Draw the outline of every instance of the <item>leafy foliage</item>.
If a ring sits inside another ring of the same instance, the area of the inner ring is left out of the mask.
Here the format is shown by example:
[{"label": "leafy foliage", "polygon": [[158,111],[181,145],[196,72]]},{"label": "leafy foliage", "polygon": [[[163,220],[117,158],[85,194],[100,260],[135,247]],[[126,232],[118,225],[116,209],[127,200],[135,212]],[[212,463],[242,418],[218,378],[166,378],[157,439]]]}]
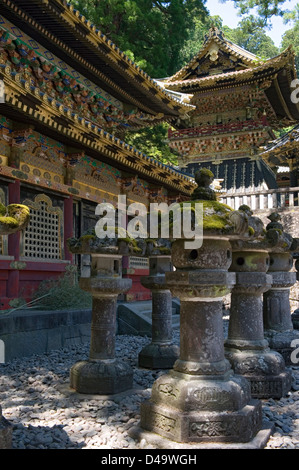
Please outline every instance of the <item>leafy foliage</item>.
[{"label": "leafy foliage", "polygon": [[82,290],[79,286],[77,279],[74,282],[74,278],[68,274],[65,274],[64,276],[56,280],[51,279],[41,282],[38,289],[35,291],[33,299],[38,299],[44,297],[34,305],[45,310],[67,309],[71,308],[74,309],[91,308],[92,302],[91,294]]},{"label": "leafy foliage", "polygon": [[291,45],[295,52],[295,61],[297,72],[299,72],[299,2],[293,11],[285,14],[284,17],[284,22],[293,26],[288,30],[286,31],[282,38],[282,49],[284,49]]},{"label": "leafy foliage", "polygon": [[265,33],[265,29],[260,24],[253,16],[249,16],[240,21],[238,27],[234,29],[229,28],[226,26],[223,27],[223,31],[226,37],[246,50],[253,53],[263,59],[274,57],[279,53],[279,49],[275,45],[272,39]]},{"label": "leafy foliage", "polygon": [[[221,28],[228,39],[265,60],[276,55],[280,52],[272,40],[267,34],[267,27],[271,27],[271,18],[275,15],[284,15],[284,20],[290,23],[290,29],[284,34],[282,42],[282,50],[292,44],[296,54],[296,66],[299,71],[299,5],[291,12],[286,12],[283,5],[286,0],[234,0],[240,15],[240,21],[237,28],[232,29],[224,25],[220,16],[209,16],[204,0],[70,0],[71,3],[136,63],[152,77],[159,78],[171,76],[183,67],[201,48],[204,40],[204,36],[212,25]],[[134,132],[130,131],[119,137],[149,156],[166,163],[177,164],[177,153],[170,149],[167,143],[167,124],[160,124],[153,127],[148,127]],[[225,8],[226,0],[222,0]]]},{"label": "leafy foliage", "polygon": [[174,0],[168,1],[160,0],[73,0],[70,2],[106,35],[124,52],[152,77],[161,78],[174,73],[178,68],[178,59],[182,45],[188,36],[189,26],[194,16],[203,19],[208,15],[204,5],[205,0]]},{"label": "leafy foliage", "polygon": [[[282,7],[286,0],[233,0],[237,7],[240,15],[250,15],[254,10],[256,17],[259,22],[260,26],[266,26],[268,22],[272,16],[284,16],[285,11]],[[227,0],[223,0],[224,2]]]},{"label": "leafy foliage", "polygon": [[164,123],[152,127],[148,127],[138,130],[137,132],[133,131],[128,131],[124,138],[125,142],[133,146],[148,156],[160,161],[166,164],[177,165],[177,153],[170,148],[166,140],[168,131],[169,125]]}]

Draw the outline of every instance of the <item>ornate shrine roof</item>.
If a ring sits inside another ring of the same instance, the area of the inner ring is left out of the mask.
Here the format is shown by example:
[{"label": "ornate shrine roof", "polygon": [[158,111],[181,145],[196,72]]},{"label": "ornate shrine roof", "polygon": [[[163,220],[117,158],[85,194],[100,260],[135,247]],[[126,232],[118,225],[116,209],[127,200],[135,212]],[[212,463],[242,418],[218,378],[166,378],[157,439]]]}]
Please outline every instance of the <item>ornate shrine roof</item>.
[{"label": "ornate shrine roof", "polygon": [[[194,188],[193,180],[170,166],[164,164],[146,155],[112,135],[112,130],[124,123],[132,123],[132,127],[142,126],[156,122],[177,119],[193,107],[174,97],[161,87],[126,56],[107,38],[69,5],[63,0],[44,0],[20,1],[0,0],[1,13],[0,20],[0,77],[5,83],[5,103],[1,105],[1,113],[36,130],[75,148],[86,151],[91,156],[104,162],[114,165],[130,174],[138,174],[156,186],[162,186],[178,194],[190,194]],[[70,76],[65,70],[63,64],[72,67],[75,76]],[[51,63],[50,55],[62,63]],[[40,46],[49,54],[45,57],[41,52]],[[7,22],[11,22],[11,27],[8,31]]]},{"label": "ornate shrine roof", "polygon": [[[200,51],[181,69],[168,79],[168,82],[173,82],[187,79],[192,77],[193,74],[200,75],[205,74],[195,70],[199,67],[200,62],[205,60],[208,55],[212,62],[216,62],[219,50],[228,54],[231,58],[230,68],[235,70],[241,67],[251,67],[263,62],[255,55],[249,52],[225,38],[223,32],[216,27],[212,27],[205,36],[203,45]],[[207,69],[206,73],[208,76],[209,72]]]},{"label": "ornate shrine roof", "polygon": [[140,111],[148,115],[148,122],[144,116],[134,124],[139,126],[147,122],[152,124],[151,120],[162,121],[171,120],[183,115],[194,108],[165,90],[136,64],[88,20],[64,0],[0,0],[1,14],[19,28],[41,44],[48,48],[51,43],[51,52],[70,65],[77,71],[132,109],[136,108]]},{"label": "ornate shrine roof", "polygon": [[245,84],[262,88],[277,117],[285,126],[297,123],[299,119],[299,104],[294,103],[291,99],[292,89],[291,83],[297,77],[294,61],[294,52],[291,46],[277,56],[267,60],[263,60],[243,49],[225,38],[222,32],[213,26],[207,35],[201,50],[194,56],[190,62],[175,74],[163,81],[165,88],[178,92],[184,93],[195,94],[239,87]]},{"label": "ornate shrine roof", "polygon": [[299,125],[297,125],[277,139],[273,141],[266,146],[264,151],[260,156],[271,165],[282,166],[289,166],[289,161],[293,159],[299,160]]}]

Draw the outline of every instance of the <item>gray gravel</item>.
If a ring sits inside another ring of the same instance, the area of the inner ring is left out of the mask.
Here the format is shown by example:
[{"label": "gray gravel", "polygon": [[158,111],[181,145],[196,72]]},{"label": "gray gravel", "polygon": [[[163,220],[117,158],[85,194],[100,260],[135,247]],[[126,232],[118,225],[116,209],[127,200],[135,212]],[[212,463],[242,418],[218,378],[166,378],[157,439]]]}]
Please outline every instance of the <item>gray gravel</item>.
[{"label": "gray gravel", "polygon": [[[0,364],[0,402],[3,414],[13,425],[13,449],[136,449],[153,448],[143,440],[138,442],[129,437],[128,430],[139,423],[140,402],[150,397],[152,384],[157,377],[166,372],[138,369],[137,364],[138,352],[150,341],[148,337],[124,336],[116,336],[116,354],[130,363],[134,371],[134,387],[131,394],[121,394],[116,397],[85,396],[74,393],[69,388],[69,371],[72,365],[79,360],[88,358],[89,344],[56,350],[47,354],[18,359],[5,364]],[[275,429],[266,447],[268,449],[292,449],[299,448],[299,366],[291,369],[294,378],[293,387],[286,397],[276,400],[262,400],[264,418],[275,425]],[[179,332],[174,330],[174,340],[179,343]]]}]

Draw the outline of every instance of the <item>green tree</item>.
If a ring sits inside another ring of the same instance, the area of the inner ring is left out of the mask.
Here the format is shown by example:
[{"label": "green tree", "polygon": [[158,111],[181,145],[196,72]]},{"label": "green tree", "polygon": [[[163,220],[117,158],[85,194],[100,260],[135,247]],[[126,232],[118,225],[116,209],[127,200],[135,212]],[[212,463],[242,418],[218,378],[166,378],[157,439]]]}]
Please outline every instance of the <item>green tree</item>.
[{"label": "green tree", "polygon": [[190,26],[194,17],[203,19],[209,15],[204,5],[206,0],[174,0],[168,1],[160,0],[71,0],[72,4],[87,18],[95,25],[124,52],[152,77],[160,78],[173,74],[178,68],[178,60],[181,48],[188,37]]},{"label": "green tree", "polygon": [[177,153],[170,148],[167,142],[167,137],[169,124],[165,123],[162,123],[155,126],[143,128],[137,131],[127,131],[124,137],[125,142],[133,146],[148,156],[164,163],[164,164],[177,165],[178,162],[177,157]]},{"label": "green tree", "polygon": [[[258,21],[261,26],[266,26],[271,20],[272,16],[283,16],[286,11],[283,7],[285,3],[285,0],[233,0],[240,15],[240,16],[249,15],[253,13],[256,15],[256,21]],[[228,0],[222,0],[224,3]]]},{"label": "green tree", "polygon": [[283,34],[281,46],[284,51],[288,46],[292,45],[295,53],[295,62],[298,75],[299,71],[299,2],[293,11],[288,13],[284,15],[284,22],[293,26]]},{"label": "green tree", "polygon": [[178,59],[178,70],[188,63],[200,50],[203,44],[205,35],[208,31],[213,25],[222,28],[222,19],[218,16],[208,16],[203,20],[195,16],[189,26],[187,37],[181,48],[180,53]]},{"label": "green tree", "polygon": [[246,50],[254,54],[263,59],[274,57],[279,53],[279,48],[276,47],[272,39],[265,33],[265,28],[261,26],[260,22],[255,20],[257,19],[251,15],[252,16],[247,17],[240,21],[237,28],[233,29],[229,28],[226,26],[222,29],[226,37]]}]

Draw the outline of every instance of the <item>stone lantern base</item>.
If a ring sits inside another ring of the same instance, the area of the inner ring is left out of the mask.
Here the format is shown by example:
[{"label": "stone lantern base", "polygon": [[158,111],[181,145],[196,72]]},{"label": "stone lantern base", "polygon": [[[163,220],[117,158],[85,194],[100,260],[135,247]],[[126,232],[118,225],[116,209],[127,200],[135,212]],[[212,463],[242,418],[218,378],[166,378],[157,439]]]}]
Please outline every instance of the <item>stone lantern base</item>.
[{"label": "stone lantern base", "polygon": [[[131,287],[131,280],[112,276],[110,277],[93,277],[80,279],[80,287],[85,290],[91,293],[93,297],[91,331],[90,351],[88,360],[79,361],[73,365],[70,371],[70,387],[74,389],[79,393],[92,394],[101,394],[103,395],[119,393],[132,388],[133,378],[133,372],[130,365],[115,356],[116,316],[117,297],[119,293],[126,291]],[[117,262],[118,260],[116,256],[107,257],[104,260],[108,266],[114,264],[115,258]],[[106,267],[101,257],[101,268]]]},{"label": "stone lantern base", "polygon": [[2,416],[1,411],[1,406],[0,408],[0,449],[11,449],[12,445],[12,425]]},{"label": "stone lantern base", "polygon": [[247,442],[252,440],[262,426],[262,409],[259,401],[250,399],[250,384],[242,377],[231,376],[228,380],[204,379],[198,376],[190,377],[172,370],[168,375],[161,376],[154,384],[151,399],[141,404],[141,419],[140,424],[142,429],[150,431],[173,441],[183,443],[204,443]]},{"label": "stone lantern base", "polygon": [[145,346],[139,354],[138,361],[139,368],[140,367],[152,369],[170,369],[173,365],[179,355],[179,347],[174,344],[156,344],[152,342],[151,344]]},{"label": "stone lantern base", "polygon": [[[171,292],[165,287],[165,275],[158,275],[151,275],[143,278],[141,282],[147,288],[151,289],[152,295],[152,342],[144,347],[140,352],[138,358],[138,363],[139,367],[154,369],[171,369],[179,356],[179,347],[172,342],[172,299]],[[157,257],[158,263],[161,257]]]},{"label": "stone lantern base", "polygon": [[251,398],[250,384],[245,378],[235,375],[228,360],[224,356],[222,312],[222,298],[219,293],[226,294],[235,281],[235,274],[224,271],[178,270],[172,273],[166,273],[166,279],[174,294],[181,299],[180,344],[180,357],[175,363],[172,370],[158,378],[153,384],[151,398],[141,404],[140,428],[174,442],[193,444],[216,443],[244,443],[252,440],[262,427],[262,415],[260,402]]},{"label": "stone lantern base", "polygon": [[297,309],[293,312],[291,319],[292,317],[292,321],[293,327],[294,329],[299,330],[299,308]]},{"label": "stone lantern base", "polygon": [[71,368],[70,377],[70,386],[79,393],[94,394],[100,394],[104,395],[115,394],[125,391],[132,388],[133,374],[130,366],[123,362],[118,360],[103,360],[95,361],[89,360],[87,361],[81,361],[77,363]]},{"label": "stone lantern base", "polygon": [[226,351],[226,357],[230,360],[233,369],[236,374],[239,374],[246,378],[251,384],[251,393],[254,398],[270,398],[278,399],[286,395],[290,390],[292,382],[292,376],[289,372],[285,370],[285,366],[284,361],[281,355],[275,351],[268,349],[251,351],[247,349],[246,351],[237,351],[233,352],[227,348]]},{"label": "stone lantern base", "polygon": [[251,393],[253,398],[280,398],[285,395],[290,390],[291,386],[292,376],[285,368],[285,363],[282,356],[276,351],[270,349],[268,342],[264,337],[263,320],[263,309],[262,294],[270,288],[273,277],[263,272],[236,272],[236,283],[232,290],[231,299],[231,307],[228,337],[225,342],[225,356],[230,362],[235,373],[244,377],[251,383]]}]

